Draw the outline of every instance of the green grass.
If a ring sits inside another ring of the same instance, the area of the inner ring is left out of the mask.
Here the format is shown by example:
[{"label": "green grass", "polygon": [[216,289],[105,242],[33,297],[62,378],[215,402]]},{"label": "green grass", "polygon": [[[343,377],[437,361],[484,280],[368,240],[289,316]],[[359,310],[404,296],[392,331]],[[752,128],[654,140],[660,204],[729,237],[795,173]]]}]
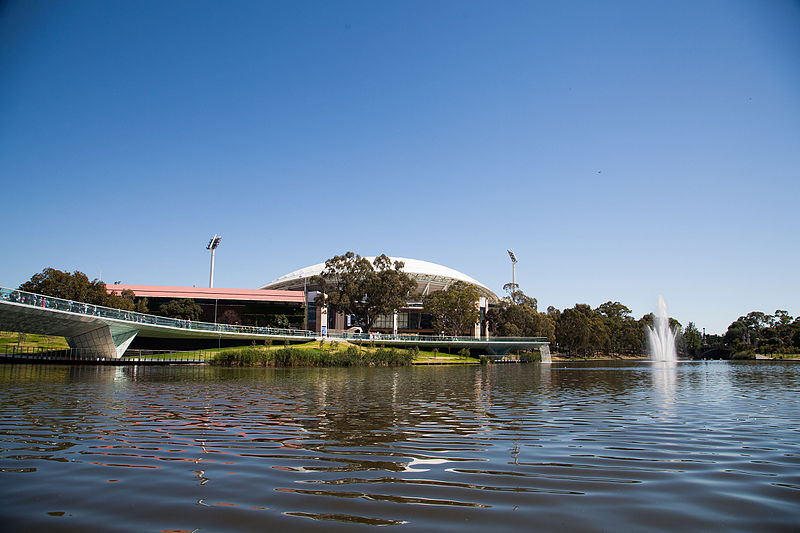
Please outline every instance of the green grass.
[{"label": "green grass", "polygon": [[429,364],[433,363],[446,364],[464,364],[479,363],[479,359],[474,357],[467,357],[462,355],[428,351],[419,351],[418,355],[414,360],[415,363],[420,363]]},{"label": "green grass", "polygon": [[16,349],[18,345],[20,350],[35,350],[39,349],[56,350],[68,349],[69,345],[64,337],[53,336],[34,334],[30,334],[2,331],[0,334],[0,351],[5,352],[7,346],[9,350]]},{"label": "green grass", "polygon": [[757,354],[773,359],[800,359],[800,353],[769,353],[767,354]]}]

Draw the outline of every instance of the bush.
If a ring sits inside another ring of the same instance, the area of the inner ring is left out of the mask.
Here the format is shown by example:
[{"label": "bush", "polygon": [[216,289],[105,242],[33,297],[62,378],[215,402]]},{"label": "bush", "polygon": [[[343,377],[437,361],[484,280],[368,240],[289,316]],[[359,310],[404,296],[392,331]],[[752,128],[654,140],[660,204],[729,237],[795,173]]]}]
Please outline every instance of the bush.
[{"label": "bush", "polygon": [[269,350],[261,346],[250,346],[231,350],[227,350],[216,355],[212,361],[213,365],[228,366],[250,366],[307,367],[311,366],[320,367],[341,366],[345,367],[358,366],[398,366],[411,364],[414,356],[408,351],[381,348],[372,353],[360,351],[356,346],[350,346],[343,352],[334,353],[313,348],[284,348],[276,350]]},{"label": "bush", "polygon": [[371,366],[401,366],[411,364],[413,357],[409,351],[400,351],[393,348],[380,348],[371,355]]},{"label": "bush", "polygon": [[751,360],[756,358],[754,350],[750,349],[744,349],[746,350],[741,350],[734,353],[730,356],[730,360]]}]

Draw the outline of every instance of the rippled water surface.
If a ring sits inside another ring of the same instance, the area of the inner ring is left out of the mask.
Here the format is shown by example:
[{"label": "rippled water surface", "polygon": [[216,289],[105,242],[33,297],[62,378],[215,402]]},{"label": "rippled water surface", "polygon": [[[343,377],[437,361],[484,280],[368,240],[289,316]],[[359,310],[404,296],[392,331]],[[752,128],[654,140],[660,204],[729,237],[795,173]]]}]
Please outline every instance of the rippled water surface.
[{"label": "rippled water surface", "polygon": [[676,366],[640,362],[571,364],[420,367],[393,369],[226,369],[202,367],[121,367],[0,365],[0,523],[3,531],[243,531],[388,528],[399,531],[798,531],[800,527],[800,365],[789,363],[680,363]]}]

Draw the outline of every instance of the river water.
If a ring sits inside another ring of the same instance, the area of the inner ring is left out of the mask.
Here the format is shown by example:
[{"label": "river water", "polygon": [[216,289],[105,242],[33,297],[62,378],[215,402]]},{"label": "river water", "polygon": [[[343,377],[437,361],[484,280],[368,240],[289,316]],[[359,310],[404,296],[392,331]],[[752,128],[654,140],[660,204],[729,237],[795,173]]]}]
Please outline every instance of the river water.
[{"label": "river water", "polygon": [[798,531],[800,527],[800,363],[759,362],[682,362],[677,364],[625,362],[351,369],[235,369],[204,367],[124,367],[0,365],[0,523],[3,531],[75,531],[134,532],[366,530],[385,525],[391,531]]}]

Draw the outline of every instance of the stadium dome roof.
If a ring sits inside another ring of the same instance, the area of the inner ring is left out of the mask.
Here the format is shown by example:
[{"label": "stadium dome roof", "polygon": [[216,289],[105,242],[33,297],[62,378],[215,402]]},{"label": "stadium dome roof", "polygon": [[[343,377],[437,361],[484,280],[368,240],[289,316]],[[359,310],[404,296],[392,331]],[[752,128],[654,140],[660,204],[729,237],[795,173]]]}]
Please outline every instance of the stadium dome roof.
[{"label": "stadium dome roof", "polygon": [[[445,289],[454,282],[461,281],[471,284],[477,288],[481,296],[485,297],[491,302],[495,303],[500,300],[497,295],[484,285],[469,276],[451,268],[434,263],[415,259],[396,257],[390,257],[391,262],[400,261],[404,263],[403,271],[411,276],[417,283],[417,289],[414,294],[421,297],[431,292]],[[263,289],[303,290],[304,282],[310,278],[321,273],[325,267],[325,263],[319,263],[292,272],[282,276],[261,287]],[[364,257],[371,262],[375,260],[374,256]]]}]

